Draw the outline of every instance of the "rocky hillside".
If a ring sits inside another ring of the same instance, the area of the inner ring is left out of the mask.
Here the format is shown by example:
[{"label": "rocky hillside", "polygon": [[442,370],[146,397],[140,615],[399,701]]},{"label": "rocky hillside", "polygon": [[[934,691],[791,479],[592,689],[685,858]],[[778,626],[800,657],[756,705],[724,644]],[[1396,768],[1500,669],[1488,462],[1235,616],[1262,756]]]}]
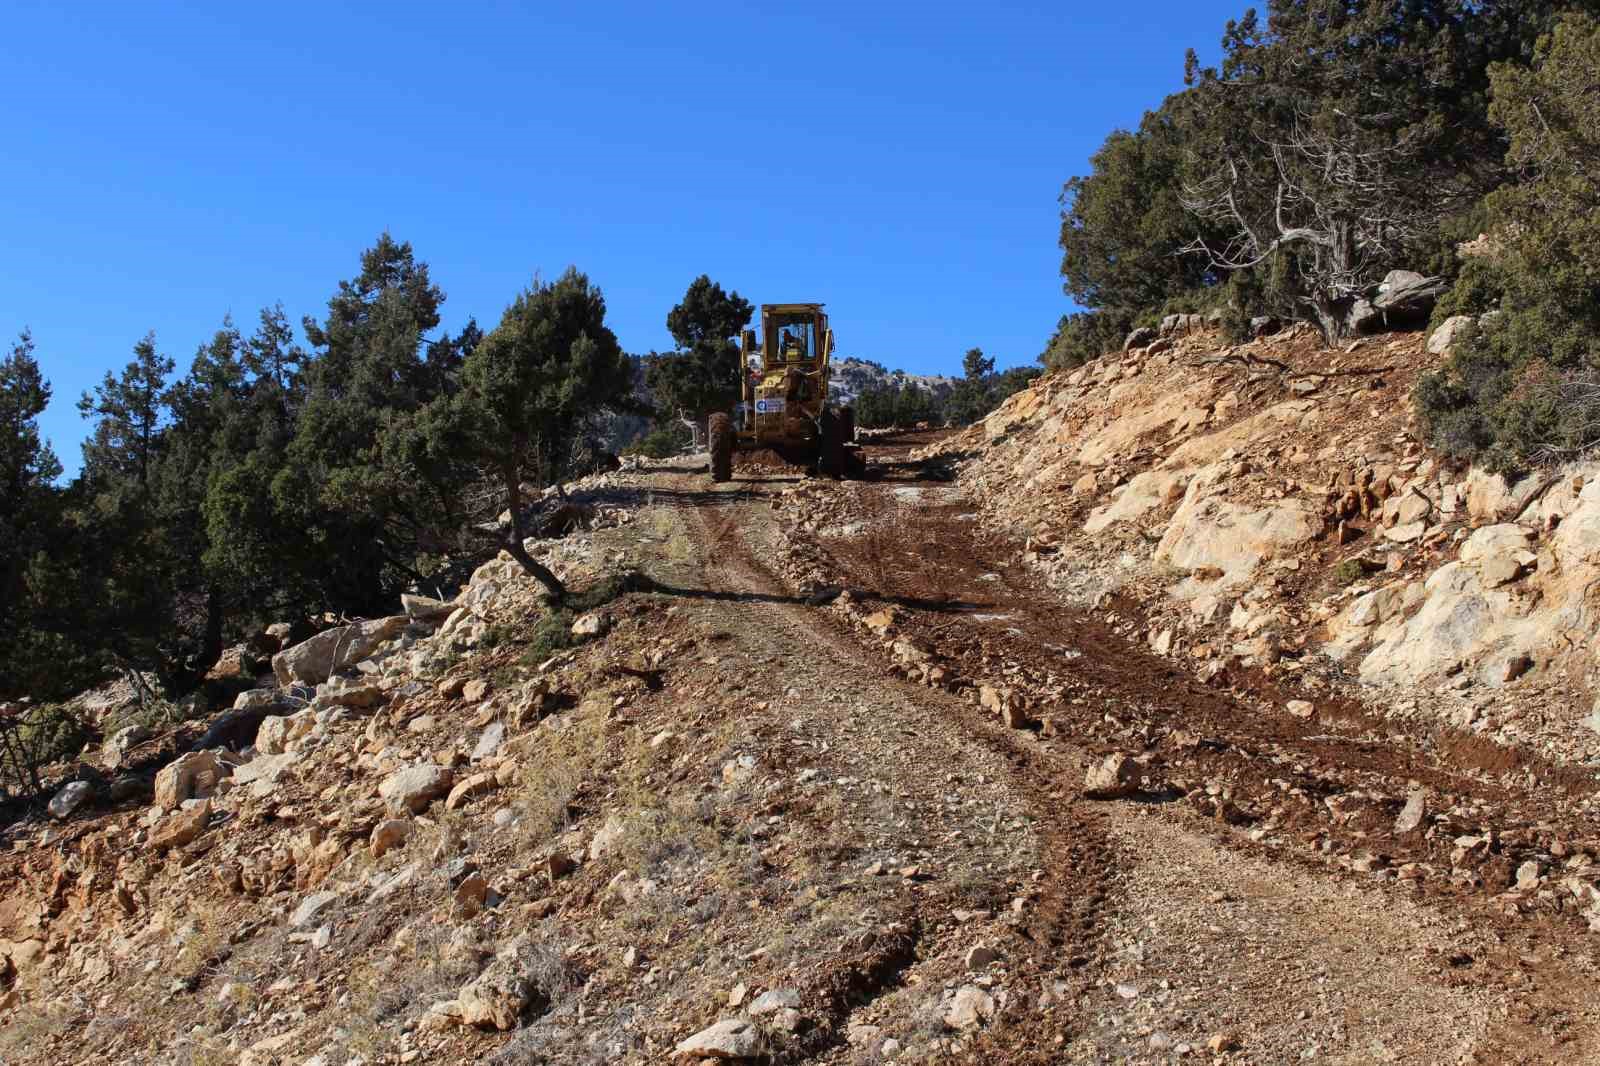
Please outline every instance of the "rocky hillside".
[{"label": "rocky hillside", "polygon": [[879,364],[856,358],[844,358],[833,362],[833,374],[830,384],[830,393],[835,403],[850,403],[863,392],[892,387],[915,386],[936,395],[942,395],[953,387],[955,379],[941,375],[926,375],[912,374],[902,370],[889,370]]},{"label": "rocky hillside", "polygon": [[244,648],[224,661],[243,693],[223,707],[194,702],[182,723],[127,722],[126,695],[108,689],[79,701],[97,735],[72,761],[47,767],[50,803],[0,827],[0,1062],[370,1066],[421,1063],[1018,1063],[1571,1062],[1600,1056],[1594,974],[1600,971],[1600,852],[1585,639],[1593,500],[1582,470],[1515,486],[1442,464],[1417,442],[1405,400],[1416,373],[1438,357],[1415,335],[1374,336],[1331,358],[1295,331],[1229,348],[1189,320],[1140,348],[1038,383],[971,430],[872,438],[865,478],[841,483],[749,458],[730,483],[710,484],[701,457],[629,464],[570,487],[571,502],[524,545],[576,591],[558,607],[505,555],[485,561],[442,600],[407,594],[391,616],[260,635],[268,669]]},{"label": "rocky hillside", "polygon": [[1329,358],[1304,326],[1238,346],[1224,345],[1198,321],[1168,322],[1165,335],[1072,372],[1052,374],[937,451],[964,459],[961,478],[992,518],[1027,536],[1027,559],[1051,575],[1055,588],[1079,601],[1135,603],[1151,648],[1211,672],[1259,668],[1375,699],[1398,719],[1441,719],[1567,758],[1600,759],[1589,699],[1597,652],[1591,636],[1600,568],[1600,487],[1591,466],[1509,483],[1498,476],[1449,464],[1425,448],[1408,400],[1418,374],[1442,360],[1451,333],[1381,335],[1357,341]]}]

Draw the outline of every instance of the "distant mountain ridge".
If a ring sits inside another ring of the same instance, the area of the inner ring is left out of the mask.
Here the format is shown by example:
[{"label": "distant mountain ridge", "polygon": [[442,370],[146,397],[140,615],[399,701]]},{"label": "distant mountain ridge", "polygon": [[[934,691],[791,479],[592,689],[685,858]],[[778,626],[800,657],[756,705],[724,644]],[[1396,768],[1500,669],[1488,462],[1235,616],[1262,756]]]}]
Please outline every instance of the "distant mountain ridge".
[{"label": "distant mountain ridge", "polygon": [[853,357],[834,360],[829,396],[836,403],[853,403],[863,392],[894,386],[915,386],[937,396],[943,396],[953,388],[956,379],[947,376],[912,374],[902,370],[891,370],[876,362]]}]

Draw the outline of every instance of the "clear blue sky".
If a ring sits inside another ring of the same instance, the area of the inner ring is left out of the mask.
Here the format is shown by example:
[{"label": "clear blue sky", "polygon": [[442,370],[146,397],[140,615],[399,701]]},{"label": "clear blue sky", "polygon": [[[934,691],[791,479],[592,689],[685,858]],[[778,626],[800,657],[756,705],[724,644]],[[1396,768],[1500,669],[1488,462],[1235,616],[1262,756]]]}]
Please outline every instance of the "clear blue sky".
[{"label": "clear blue sky", "polygon": [[758,303],[813,299],[828,303],[843,352],[922,372],[958,372],[962,351],[978,344],[1005,366],[1032,362],[1068,303],[1059,286],[1058,193],[1113,127],[1128,126],[1180,85],[1185,47],[1214,55],[1223,23],[1246,4],[1173,0],[1118,4],[804,4],[783,15],[734,4],[37,4],[11,0],[0,8],[0,52],[8,83],[0,126],[0,335],[30,326],[56,398],[42,423],[71,471],[84,430],[73,403],[149,329],[182,369],[227,311],[248,326],[261,306],[281,300],[292,318],[321,313],[338,280],[356,273],[359,253],[384,229],[413,244],[447,294],[446,327],[474,316],[489,329],[520,285],[576,263],[605,289],[612,326],[630,352],[669,346],[663,316],[702,271]]}]

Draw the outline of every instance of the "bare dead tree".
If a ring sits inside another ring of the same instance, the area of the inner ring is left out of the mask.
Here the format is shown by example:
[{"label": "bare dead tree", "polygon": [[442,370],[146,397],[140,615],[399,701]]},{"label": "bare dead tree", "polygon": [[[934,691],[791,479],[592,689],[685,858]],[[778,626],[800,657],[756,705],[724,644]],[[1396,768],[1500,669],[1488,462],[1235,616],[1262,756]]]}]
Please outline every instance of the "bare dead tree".
[{"label": "bare dead tree", "polygon": [[704,447],[704,439],[705,429],[704,424],[689,417],[684,408],[678,408],[677,415],[679,422],[688,428],[691,434],[692,446],[697,450]]},{"label": "bare dead tree", "polygon": [[1428,213],[1404,177],[1417,151],[1409,136],[1378,147],[1363,146],[1364,136],[1352,125],[1348,133],[1336,135],[1313,130],[1307,121],[1297,121],[1287,140],[1259,142],[1269,165],[1252,167],[1245,160],[1228,156],[1210,177],[1187,186],[1181,200],[1187,211],[1229,233],[1221,242],[1198,237],[1181,251],[1206,255],[1215,270],[1230,272],[1252,269],[1281,258],[1292,273],[1292,286],[1286,294],[1317,327],[1331,347],[1347,333],[1349,310],[1428,225]]}]

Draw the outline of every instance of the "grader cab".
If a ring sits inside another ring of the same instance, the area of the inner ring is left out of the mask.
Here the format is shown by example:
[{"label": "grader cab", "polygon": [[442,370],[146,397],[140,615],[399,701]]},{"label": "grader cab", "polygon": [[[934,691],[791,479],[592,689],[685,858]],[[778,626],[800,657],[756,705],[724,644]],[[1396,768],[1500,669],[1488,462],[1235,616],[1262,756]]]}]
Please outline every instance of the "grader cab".
[{"label": "grader cab", "polygon": [[735,413],[714,413],[707,424],[712,480],[725,481],[731,478],[735,450],[769,449],[795,465],[813,466],[825,476],[844,477],[855,462],[853,409],[829,404],[829,386],[834,337],[821,303],[762,304],[760,330],[746,330],[741,338],[741,400]]}]

